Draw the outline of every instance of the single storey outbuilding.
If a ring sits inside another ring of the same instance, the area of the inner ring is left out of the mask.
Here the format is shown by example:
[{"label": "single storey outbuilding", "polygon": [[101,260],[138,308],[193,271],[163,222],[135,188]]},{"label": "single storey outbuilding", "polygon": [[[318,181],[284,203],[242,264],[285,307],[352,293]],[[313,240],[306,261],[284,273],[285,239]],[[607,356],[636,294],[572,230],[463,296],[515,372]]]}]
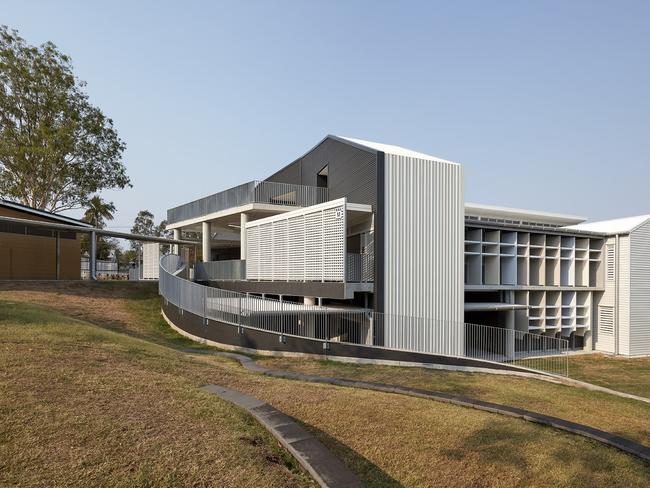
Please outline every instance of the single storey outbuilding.
[{"label": "single storey outbuilding", "polygon": [[[0,222],[0,279],[19,280],[53,280],[57,279],[74,280],[80,279],[80,243],[79,234],[71,230],[63,230],[43,229],[10,222]],[[0,216],[78,226],[80,228],[91,228],[90,224],[71,218],[37,209],[7,200],[0,199]]]}]

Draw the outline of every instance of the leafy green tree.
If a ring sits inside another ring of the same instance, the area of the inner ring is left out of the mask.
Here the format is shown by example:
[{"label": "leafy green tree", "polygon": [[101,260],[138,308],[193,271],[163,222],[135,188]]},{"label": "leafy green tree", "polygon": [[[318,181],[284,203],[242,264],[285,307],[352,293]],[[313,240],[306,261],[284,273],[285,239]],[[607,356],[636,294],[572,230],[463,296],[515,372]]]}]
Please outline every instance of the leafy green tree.
[{"label": "leafy green tree", "polygon": [[118,136],[111,119],[106,117],[101,110],[90,103],[88,95],[84,91],[85,83],[74,76],[70,58],[49,41],[37,47],[31,46],[13,30],[0,25],[0,195],[33,207],[54,212],[85,207],[94,193],[110,188],[124,188],[131,185],[121,158],[126,145]]},{"label": "leafy green tree", "polygon": [[158,225],[156,229],[156,232],[158,236],[168,238],[172,238],[173,236],[173,231],[171,230],[166,229],[168,223],[166,219],[161,221]]},{"label": "leafy green tree", "polygon": [[[173,232],[166,229],[167,221],[163,219],[157,226],[155,223],[154,214],[147,210],[140,210],[138,213],[134,221],[134,225],[131,229],[131,233],[140,235],[164,237],[170,238],[173,234]],[[131,248],[136,250],[140,248],[140,243],[132,240],[131,244]],[[163,245],[163,251],[168,250],[168,245]]]},{"label": "leafy green tree", "polygon": [[120,271],[128,271],[129,267],[130,267],[130,263],[136,261],[137,257],[137,251],[132,249],[124,251],[118,249],[116,252],[116,258],[118,263],[118,267]]},{"label": "leafy green tree", "polygon": [[131,233],[136,234],[150,236],[155,236],[157,229],[154,220],[154,215],[150,211],[146,210],[142,210],[138,212],[138,213],[134,221],[134,225],[131,229]]},{"label": "leafy green tree", "polygon": [[[116,208],[113,202],[107,202],[97,195],[89,199],[86,210],[82,219],[97,228],[105,228],[107,221],[113,220]],[[116,240],[102,236],[97,236],[97,259],[109,259],[111,252],[117,250],[119,246]],[[89,235],[84,233],[81,238],[81,248],[82,252],[89,252]]]},{"label": "leafy green tree", "polygon": [[105,229],[106,221],[109,220],[113,220],[116,208],[113,202],[107,202],[97,195],[96,195],[88,200],[87,206],[83,218],[84,221],[90,224],[94,227]]}]

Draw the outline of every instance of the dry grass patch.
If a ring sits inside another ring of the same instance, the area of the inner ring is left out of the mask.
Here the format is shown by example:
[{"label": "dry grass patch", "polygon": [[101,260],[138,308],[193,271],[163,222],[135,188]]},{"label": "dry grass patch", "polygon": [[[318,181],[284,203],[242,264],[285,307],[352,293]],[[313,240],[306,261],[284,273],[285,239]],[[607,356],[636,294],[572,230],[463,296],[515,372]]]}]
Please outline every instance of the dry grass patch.
[{"label": "dry grass patch", "polygon": [[573,378],[632,394],[650,398],[650,357],[627,358],[611,356],[602,354],[584,354],[570,357],[570,373]]},{"label": "dry grass patch", "polygon": [[294,462],[252,418],[226,403],[199,391],[197,377],[210,375],[206,367],[184,358],[181,354],[33,308],[4,302],[0,306],[0,413],[0,485],[48,486],[302,486],[312,483],[296,466]]},{"label": "dry grass patch", "polygon": [[[63,309],[70,308],[75,314],[123,334],[48,313],[32,305],[13,305],[14,314],[6,315],[7,305],[0,303],[0,408],[4,420],[0,429],[0,483],[28,485],[195,486],[292,486],[310,482],[285,459],[277,462],[284,454],[250,418],[217,398],[198,391],[200,384],[216,383],[252,394],[295,417],[311,429],[370,486],[476,487],[527,486],[645,486],[650,480],[650,468],[639,460],[598,443],[519,420],[437,402],[391,394],[271,378],[246,371],[234,361],[216,357],[183,354],[162,345],[178,346],[186,343],[160,326],[160,315],[146,307],[158,301],[155,296],[134,297],[121,290],[102,291],[120,313],[119,320],[106,308],[106,316],[83,309],[90,302],[75,289],[69,296],[53,287],[35,294],[35,300]],[[26,301],[30,295],[24,290],[1,292]]]},{"label": "dry grass patch", "polygon": [[105,328],[165,345],[201,347],[201,346],[181,336],[169,328],[160,315],[160,299],[158,293],[157,283],[137,282],[94,282],[90,281],[44,282],[0,282],[0,299],[10,300],[41,305],[66,315],[98,325]]},{"label": "dry grass patch", "polygon": [[[368,486],[466,487],[593,486],[643,486],[650,482],[650,468],[642,462],[592,441],[519,420],[423,399],[371,391],[286,381],[276,382],[271,389],[264,381],[243,381],[238,377],[233,386],[265,400],[315,429],[320,438],[363,478]],[[373,465],[381,468],[381,472],[366,470]]]},{"label": "dry grass patch", "polygon": [[620,435],[650,446],[650,404],[583,389],[529,379],[487,374],[454,372],[419,368],[404,368],[384,366],[350,364],[330,361],[282,358],[260,358],[259,363],[272,368],[358,380],[407,386],[451,393],[526,409],[581,423]]}]

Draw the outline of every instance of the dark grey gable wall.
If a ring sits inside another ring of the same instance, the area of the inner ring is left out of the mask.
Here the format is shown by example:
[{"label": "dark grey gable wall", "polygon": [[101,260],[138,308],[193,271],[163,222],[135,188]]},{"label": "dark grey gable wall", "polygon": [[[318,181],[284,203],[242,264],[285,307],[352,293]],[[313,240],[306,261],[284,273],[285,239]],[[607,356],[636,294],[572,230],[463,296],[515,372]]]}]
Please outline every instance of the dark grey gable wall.
[{"label": "dark grey gable wall", "polygon": [[377,154],[328,138],[306,155],[290,164],[267,179],[269,181],[316,186],[317,182],[317,174],[325,165],[329,165],[329,174],[328,178],[329,196],[330,200],[346,197],[350,203],[370,204],[376,209],[377,199]]}]

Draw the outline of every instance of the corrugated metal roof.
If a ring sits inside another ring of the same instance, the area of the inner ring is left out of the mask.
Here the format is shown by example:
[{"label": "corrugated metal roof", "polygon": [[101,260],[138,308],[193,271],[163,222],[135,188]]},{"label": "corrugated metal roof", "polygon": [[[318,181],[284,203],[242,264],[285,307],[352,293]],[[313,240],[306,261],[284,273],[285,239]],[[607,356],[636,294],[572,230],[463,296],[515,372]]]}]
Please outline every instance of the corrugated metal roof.
[{"label": "corrugated metal roof", "polygon": [[44,217],[73,225],[88,227],[93,227],[89,223],[69,217],[38,209],[32,207],[8,200],[0,199],[0,206],[2,206]]},{"label": "corrugated metal roof", "polygon": [[574,230],[596,232],[611,234],[623,234],[631,232],[641,225],[650,220],[650,215],[643,215],[595,222],[588,222],[565,227],[565,229]]},{"label": "corrugated metal roof", "polygon": [[577,224],[585,221],[585,218],[577,216],[530,210],[471,203],[465,203],[465,214],[475,216],[528,221],[543,223],[549,223],[561,225],[568,225]]},{"label": "corrugated metal roof", "polygon": [[382,152],[399,156],[428,160],[444,163],[458,165],[459,163],[442,159],[437,157],[398,146],[380,143],[359,139],[333,135],[329,135],[329,137],[374,151]]}]

